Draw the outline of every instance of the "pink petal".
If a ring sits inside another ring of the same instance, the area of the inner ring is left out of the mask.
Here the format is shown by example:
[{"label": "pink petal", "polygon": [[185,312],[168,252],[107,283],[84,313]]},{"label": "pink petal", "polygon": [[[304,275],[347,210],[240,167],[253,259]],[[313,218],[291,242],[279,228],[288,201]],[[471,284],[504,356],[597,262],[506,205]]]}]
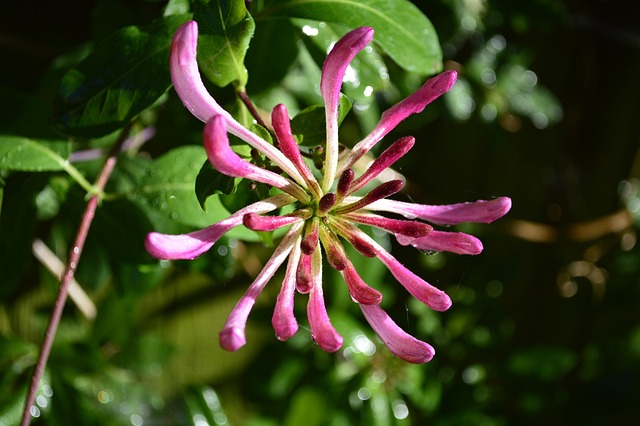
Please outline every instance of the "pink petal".
[{"label": "pink petal", "polygon": [[417,299],[428,306],[432,309],[438,311],[443,311],[448,310],[452,303],[450,298],[447,294],[428,283],[408,269],[398,261],[390,254],[381,247],[378,247],[378,258],[385,264],[392,274],[405,288],[411,294]]},{"label": "pink petal", "polygon": [[412,114],[419,113],[430,103],[449,90],[456,81],[457,75],[455,71],[449,70],[430,79],[419,89],[414,93],[392,107],[383,113],[381,119],[372,132],[368,135],[360,142],[356,144],[352,150],[341,159],[338,169],[340,171],[350,167],[402,121]]},{"label": "pink petal", "polygon": [[427,205],[404,202],[392,200],[380,200],[369,205],[368,209],[380,211],[385,211],[400,214],[410,219],[419,218],[435,224],[444,225],[454,225],[465,222],[486,223],[490,223],[505,215],[511,208],[511,199],[507,197],[500,197],[495,199],[446,205]]},{"label": "pink petal", "polygon": [[307,313],[313,340],[324,350],[330,352],[334,352],[341,348],[343,343],[343,338],[335,329],[331,323],[327,313],[324,301],[322,285],[322,261],[320,251],[316,250],[312,256],[312,284],[307,307]]},{"label": "pink petal", "polygon": [[320,87],[321,93],[325,102],[326,122],[326,131],[327,135],[325,169],[322,184],[323,191],[329,190],[335,178],[338,155],[338,108],[340,97],[340,91],[345,72],[350,63],[358,52],[362,50],[373,38],[374,30],[369,27],[361,27],[353,30],[345,35],[337,42],[329,53],[323,65]]},{"label": "pink petal", "polygon": [[243,225],[249,229],[256,231],[264,231],[269,232],[294,223],[302,221],[301,218],[294,216],[264,216],[254,213],[248,213],[243,218]]},{"label": "pink petal", "polygon": [[257,166],[239,157],[230,147],[225,124],[225,119],[220,115],[214,115],[206,124],[204,130],[204,146],[211,164],[219,171],[228,176],[245,178],[270,185],[290,194],[301,201],[308,201],[308,196],[302,188],[288,179],[275,173]]},{"label": "pink petal", "polygon": [[326,254],[327,260],[331,267],[338,271],[341,271],[345,269],[348,261],[346,253],[338,238],[330,228],[322,224],[319,229],[320,238]]},{"label": "pink petal", "polygon": [[272,256],[241,299],[237,303],[231,312],[219,334],[219,340],[221,348],[231,351],[236,351],[246,343],[245,330],[248,317],[256,300],[266,285],[289,254],[295,242],[298,238],[301,232],[302,224],[292,226],[275,250]]},{"label": "pink petal", "polygon": [[172,81],[175,89],[186,108],[196,117],[204,122],[208,121],[215,114],[228,115],[211,96],[205,88],[200,75],[196,58],[197,50],[198,24],[194,21],[189,21],[177,29],[172,41],[170,59],[170,66]]},{"label": "pink petal", "polygon": [[295,165],[306,182],[309,188],[316,197],[321,197],[320,186],[302,157],[299,147],[292,134],[288,112],[285,105],[279,103],[272,111],[272,124],[278,140],[280,149],[287,158]]},{"label": "pink petal", "polygon": [[337,188],[337,197],[338,201],[343,200],[350,192],[351,186],[353,182],[354,178],[354,171],[351,169],[346,169],[341,175],[338,181]]},{"label": "pink petal", "polygon": [[174,35],[171,47],[170,60],[171,77],[175,90],[185,106],[195,117],[206,123],[215,115],[220,115],[224,117],[227,130],[261,152],[292,178],[299,183],[304,181],[292,163],[275,147],[253,133],[239,123],[212,98],[203,83],[198,67],[196,56],[197,52],[198,26],[195,21],[189,21],[178,28]]},{"label": "pink petal", "polygon": [[306,255],[312,254],[316,249],[318,245],[319,237],[319,222],[318,218],[314,218],[307,222],[304,232],[304,236],[301,245],[302,252]]},{"label": "pink petal", "polygon": [[298,324],[294,315],[294,292],[296,284],[296,273],[301,254],[299,242],[300,238],[294,244],[290,253],[287,268],[280,292],[277,298],[272,319],[272,324],[278,339],[282,341],[286,340],[293,336],[298,330]]},{"label": "pink petal", "polygon": [[362,197],[351,203],[342,204],[335,208],[335,214],[343,214],[355,211],[363,208],[376,201],[392,195],[400,191],[404,187],[404,182],[400,180],[390,180],[392,181],[385,182],[381,184]]},{"label": "pink petal", "polygon": [[202,254],[210,249],[220,237],[233,228],[241,224],[244,216],[249,213],[266,213],[295,201],[295,199],[287,194],[281,194],[276,196],[254,203],[242,209],[221,221],[204,229],[187,234],[172,235],[153,232],[147,235],[145,242],[145,246],[148,252],[154,257],[167,260],[174,259],[192,259]]},{"label": "pink petal", "polygon": [[422,279],[405,267],[388,252],[374,240],[363,232],[358,230],[363,238],[376,249],[378,258],[382,261],[396,279],[414,297],[434,310],[439,311],[446,311],[451,305],[451,299],[447,294],[428,283]]},{"label": "pink petal", "polygon": [[378,304],[382,301],[382,294],[377,290],[367,285],[359,275],[351,262],[347,260],[346,268],[341,272],[347,284],[351,297],[358,303],[367,305]]},{"label": "pink petal", "polygon": [[393,219],[369,213],[354,212],[343,215],[349,220],[383,229],[391,233],[398,234],[414,238],[424,237],[430,233],[433,228],[424,222]]},{"label": "pink petal", "polygon": [[336,193],[328,192],[322,196],[318,203],[318,211],[323,214],[327,213],[335,204],[337,199]]},{"label": "pink petal", "polygon": [[377,256],[377,249],[370,243],[371,239],[358,228],[350,223],[339,218],[334,218],[332,223],[336,231],[344,238],[362,255],[372,258]]},{"label": "pink petal", "polygon": [[301,294],[308,294],[311,289],[312,280],[311,259],[311,255],[304,254],[303,252],[298,263],[296,274],[296,287],[297,291]]},{"label": "pink petal", "polygon": [[400,235],[396,235],[398,242],[403,245],[410,245],[420,250],[440,252],[442,251],[466,255],[476,255],[482,252],[483,246],[479,239],[471,235],[460,232],[446,232],[434,230],[426,236],[418,238],[413,238]]},{"label": "pink petal", "polygon": [[352,185],[349,190],[349,194],[356,192],[394,163],[408,152],[412,148],[415,143],[415,138],[408,136],[397,140],[378,156],[368,168],[365,173],[358,178]]},{"label": "pink petal", "polygon": [[393,354],[399,358],[411,363],[418,364],[426,363],[433,358],[435,351],[432,346],[411,336],[399,327],[378,304],[370,305],[361,304],[360,307],[365,317],[373,329]]}]

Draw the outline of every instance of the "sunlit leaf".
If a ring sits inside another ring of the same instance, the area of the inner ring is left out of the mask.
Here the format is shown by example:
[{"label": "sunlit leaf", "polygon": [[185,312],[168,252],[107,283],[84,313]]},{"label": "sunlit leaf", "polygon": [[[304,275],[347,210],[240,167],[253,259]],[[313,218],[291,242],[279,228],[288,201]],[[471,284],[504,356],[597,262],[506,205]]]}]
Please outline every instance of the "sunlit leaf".
[{"label": "sunlit leaf", "polygon": [[364,26],[371,26],[376,31],[375,40],[386,54],[405,70],[422,74],[433,74],[442,69],[442,53],[435,29],[429,20],[415,5],[403,0],[270,0],[257,18],[285,17],[301,18],[344,25],[349,28]]},{"label": "sunlit leaf", "polygon": [[70,143],[66,141],[58,141],[38,140],[15,136],[4,136],[0,135],[0,169],[16,170],[23,171],[56,171],[64,169],[70,153]]},{"label": "sunlit leaf", "polygon": [[218,86],[223,87],[233,82],[242,88],[246,85],[248,77],[247,71],[244,65],[244,58],[256,25],[247,10],[243,0],[222,1],[218,0],[201,0],[194,3],[194,19],[199,23],[198,52],[198,62],[202,71],[206,77]]}]

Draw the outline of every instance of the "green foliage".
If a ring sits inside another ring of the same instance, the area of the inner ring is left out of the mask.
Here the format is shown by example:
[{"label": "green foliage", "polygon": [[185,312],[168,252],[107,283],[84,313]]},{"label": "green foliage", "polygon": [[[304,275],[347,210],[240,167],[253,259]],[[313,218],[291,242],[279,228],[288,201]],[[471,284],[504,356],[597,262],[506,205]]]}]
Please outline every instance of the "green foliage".
[{"label": "green foliage", "polygon": [[272,0],[267,2],[264,9],[257,16],[263,18],[283,17],[308,19],[321,22],[335,23],[351,28],[362,26],[372,26],[376,32],[375,40],[388,55],[405,70],[421,74],[434,74],[442,69],[442,54],[435,29],[429,20],[412,3],[401,0],[368,0],[364,1],[344,0]]},{"label": "green foliage", "polygon": [[141,112],[150,106],[170,87],[169,62],[169,51],[172,34],[178,26],[186,20],[187,16],[167,16],[144,28],[132,26],[120,30],[108,37],[96,46],[86,59],[65,73],[58,90],[54,107],[55,112],[54,121],[61,131],[72,136],[89,137],[103,136],[123,127]]},{"label": "green foliage", "polygon": [[[311,146],[317,145],[323,143],[326,139],[326,123],[325,110],[324,106],[317,105],[306,108],[291,119],[291,129],[293,134],[298,137],[300,145]],[[340,99],[338,120],[341,124],[353,105],[347,97],[342,95]]]},{"label": "green foliage", "polygon": [[239,89],[243,89],[247,82],[248,74],[244,65],[244,58],[256,25],[247,10],[243,0],[220,1],[216,0],[199,0],[194,3],[194,20],[199,21],[198,52],[198,62],[205,76],[212,82],[218,86],[223,87],[231,83]]},{"label": "green foliage", "polygon": [[236,189],[235,183],[235,179],[222,174],[215,169],[207,159],[203,164],[201,169],[196,178],[195,185],[195,192],[202,209],[205,210],[205,204],[206,200],[210,195],[221,194],[229,195],[234,193]]},{"label": "green foliage", "polygon": [[70,143],[67,141],[57,141],[35,140],[27,138],[15,136],[0,136],[0,169],[4,169],[22,171],[55,171],[64,170],[70,153]]}]

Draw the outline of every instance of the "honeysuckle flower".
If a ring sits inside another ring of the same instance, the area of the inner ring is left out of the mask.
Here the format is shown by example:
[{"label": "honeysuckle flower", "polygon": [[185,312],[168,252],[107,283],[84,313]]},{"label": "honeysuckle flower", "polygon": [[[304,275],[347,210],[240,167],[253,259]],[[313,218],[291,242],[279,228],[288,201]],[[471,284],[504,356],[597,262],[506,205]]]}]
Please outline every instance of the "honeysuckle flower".
[{"label": "honeysuckle flower", "polygon": [[[436,311],[445,311],[452,305],[449,296],[408,269],[390,253],[362,230],[361,225],[376,227],[394,235],[399,243],[423,250],[447,251],[464,254],[478,254],[483,248],[479,240],[469,234],[434,230],[432,225],[452,225],[464,222],[490,222],[501,217],[510,209],[511,201],[506,197],[468,203],[434,206],[408,203],[387,198],[402,190],[403,180],[385,181],[362,194],[376,178],[410,150],[415,142],[414,137],[404,137],[392,143],[360,176],[356,176],[352,166],[360,159],[400,122],[410,115],[421,111],[432,101],[450,89],[456,79],[455,71],[447,71],[427,81],[419,90],[383,113],[373,131],[351,149],[339,150],[338,131],[338,107],[341,87],[345,71],[355,55],[372,40],[374,32],[370,27],[357,28],[340,39],[329,53],[323,66],[320,88],[326,112],[326,132],[325,157],[321,170],[314,174],[304,159],[292,134],[288,112],[284,105],[278,105],[272,111],[271,122],[278,143],[276,147],[242,126],[209,95],[201,79],[196,60],[197,24],[192,21],[181,26],[175,34],[171,49],[171,73],[175,90],[186,107],[204,123],[203,140],[208,159],[216,169],[225,175],[249,179],[279,189],[279,194],[244,207],[223,220],[204,229],[183,235],[149,233],[145,245],[150,254],[161,259],[192,259],[209,250],[223,234],[240,225],[256,231],[271,231],[284,227],[289,227],[262,270],[232,310],[219,335],[220,344],[226,350],[235,351],[244,345],[246,322],[257,297],[282,264],[287,263],[283,281],[275,306],[272,323],[278,339],[285,340],[293,336],[299,328],[294,313],[294,293],[308,294],[307,315],[313,340],[324,350],[334,352],[342,346],[343,340],[330,321],[324,301],[322,277],[323,259],[342,275],[352,298],[360,307],[366,320],[394,355],[411,363],[425,363],[433,357],[435,349],[401,329],[380,306],[382,294],[361,278],[345,251],[344,242],[349,242],[361,255],[381,261],[401,285],[414,297]],[[237,136],[266,157],[278,168],[279,174],[258,166],[240,157],[229,146],[228,133]],[[280,215],[272,213],[286,205],[293,205],[292,213]],[[399,214],[406,219],[387,218],[380,213]]]}]

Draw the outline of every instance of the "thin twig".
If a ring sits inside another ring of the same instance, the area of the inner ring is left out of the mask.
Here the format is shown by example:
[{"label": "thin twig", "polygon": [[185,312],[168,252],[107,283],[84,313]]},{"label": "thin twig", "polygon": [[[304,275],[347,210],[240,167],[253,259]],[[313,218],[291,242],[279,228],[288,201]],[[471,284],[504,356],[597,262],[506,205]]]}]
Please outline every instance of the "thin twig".
[{"label": "thin twig", "polygon": [[237,93],[241,100],[245,105],[254,119],[255,119],[258,124],[266,129],[268,129],[266,124],[260,115],[252,102],[247,94],[244,90],[238,90]]},{"label": "thin twig", "polygon": [[32,375],[30,388],[25,404],[21,425],[28,426],[32,419],[31,408],[34,403],[39,388],[39,384],[44,372],[66,301],[70,285],[77,269],[86,238],[100,200],[100,195],[104,189],[116,164],[121,145],[125,140],[131,128],[131,122],[121,133],[119,138],[106,159],[95,186],[98,192],[93,194],[87,203],[77,232],[75,241],[70,251],[67,265],[61,280],[59,292],[45,332],[38,360]]}]

